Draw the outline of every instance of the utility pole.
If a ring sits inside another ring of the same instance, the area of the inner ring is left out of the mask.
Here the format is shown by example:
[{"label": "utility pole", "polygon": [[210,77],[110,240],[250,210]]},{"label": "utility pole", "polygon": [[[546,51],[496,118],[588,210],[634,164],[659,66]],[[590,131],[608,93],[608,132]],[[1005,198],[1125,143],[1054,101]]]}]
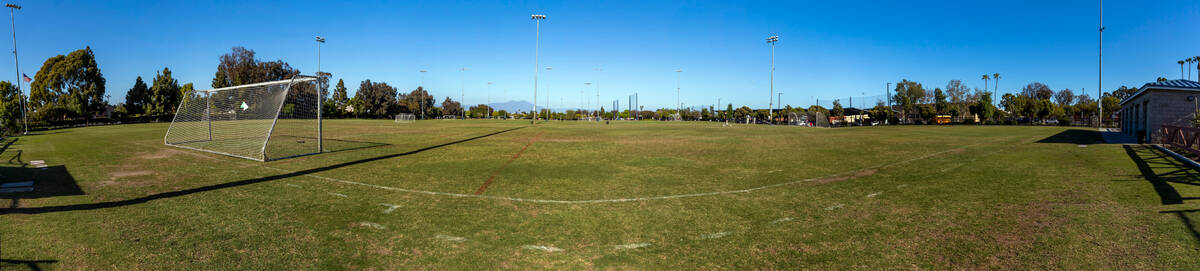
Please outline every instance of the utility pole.
[{"label": "utility pole", "polygon": [[[775,49],[774,44],[778,41],[779,37],[777,36],[772,36],[767,38],[767,43],[771,44],[771,59],[770,82],[770,93],[773,94],[773,73],[775,69],[774,57],[775,53]],[[773,118],[773,102],[769,102],[769,118]],[[768,99],[772,101],[774,99]],[[772,94],[768,97],[773,96]]]},{"label": "utility pole", "polygon": [[[550,95],[549,89],[549,85],[547,82],[546,93],[546,104],[545,108],[548,112],[547,115],[546,120],[549,120],[552,114]],[[546,70],[549,75],[549,71],[553,70],[553,67],[549,66],[545,67]]]},{"label": "utility pole", "polygon": [[593,70],[597,72],[596,85],[596,104],[597,108],[596,109],[598,113],[597,114],[597,121],[599,121],[603,119],[602,113],[599,106],[600,92],[599,82],[598,73],[603,70],[599,68],[593,68]]},{"label": "utility pole", "polygon": [[21,9],[21,6],[9,3],[11,4],[6,4],[6,7],[10,8],[10,17],[12,25],[13,45],[14,62],[16,73],[16,79],[19,98],[21,99],[21,107],[23,123],[23,130],[22,134],[28,134],[28,129],[26,111],[26,107],[27,99],[22,90],[22,76],[19,70],[19,65],[17,49],[17,45],[15,31],[15,10]]},{"label": "utility pole", "polygon": [[540,21],[546,19],[545,15],[535,14],[531,15],[531,19],[535,21],[536,26],[535,31],[536,31],[535,42],[535,63],[534,92],[533,110],[532,112],[534,115],[531,121],[531,125],[536,123],[537,115],[537,109],[536,105],[537,101],[537,85],[538,63],[538,51],[540,44]]}]

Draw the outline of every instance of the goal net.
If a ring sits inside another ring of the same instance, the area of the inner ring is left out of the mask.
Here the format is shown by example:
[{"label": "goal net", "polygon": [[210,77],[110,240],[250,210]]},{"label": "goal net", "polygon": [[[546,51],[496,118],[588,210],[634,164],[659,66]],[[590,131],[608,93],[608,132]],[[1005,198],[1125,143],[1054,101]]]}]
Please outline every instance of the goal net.
[{"label": "goal net", "polygon": [[415,121],[415,115],[413,114],[406,113],[403,113],[395,115],[395,122],[398,123],[414,123]]},{"label": "goal net", "polygon": [[243,85],[209,90],[191,91],[185,94],[164,139],[166,145],[221,154],[260,161],[274,160],[321,152],[321,140],[318,88],[316,77],[297,77],[292,79]]}]

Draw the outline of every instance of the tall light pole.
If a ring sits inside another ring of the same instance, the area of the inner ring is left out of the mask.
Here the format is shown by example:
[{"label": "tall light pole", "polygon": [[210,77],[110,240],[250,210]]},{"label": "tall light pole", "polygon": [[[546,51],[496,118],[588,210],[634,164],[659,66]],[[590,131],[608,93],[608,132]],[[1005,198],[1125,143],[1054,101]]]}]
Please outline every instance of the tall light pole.
[{"label": "tall light pole", "polygon": [[885,86],[886,97],[888,105],[887,108],[888,112],[886,112],[885,116],[889,116],[889,117],[885,117],[885,121],[884,124],[887,125],[890,120],[890,114],[892,113],[892,97],[890,93],[890,82],[887,82]]},{"label": "tall light pole", "polygon": [[588,104],[590,103],[587,99],[585,95],[584,95],[587,88],[589,88],[592,83],[588,82],[585,82],[585,88],[580,90],[581,100],[581,109],[585,109],[586,107],[590,107]]},{"label": "tall light pole", "polygon": [[487,82],[488,90],[487,89],[488,94],[487,105],[488,110],[487,114],[487,118],[491,120],[492,114],[492,108],[490,102],[491,97],[490,94],[491,87],[493,83],[494,82]]},{"label": "tall light pole", "polygon": [[1098,96],[1099,94],[1098,110],[1099,114],[1097,128],[1102,128],[1103,118],[1103,99],[1102,76],[1102,56],[1103,32],[1105,28],[1103,24],[1103,1],[1101,0],[1100,3],[1100,22],[1099,33],[1098,68]]},{"label": "tall light pole", "polygon": [[459,69],[460,73],[460,111],[462,111],[462,117],[465,121],[466,117],[465,108],[461,105],[465,105],[465,77],[464,73],[468,68],[463,67]]},{"label": "tall light pole", "polygon": [[677,109],[677,113],[678,115],[681,110],[681,102],[680,98],[681,88],[681,75],[682,69],[678,69],[674,71],[677,75],[677,103],[676,101]]},{"label": "tall light pole", "polygon": [[23,122],[23,130],[22,134],[28,134],[27,118],[25,105],[27,102],[23,91],[21,90],[22,86],[22,77],[19,71],[19,64],[17,50],[17,45],[15,33],[15,11],[22,8],[18,5],[8,3],[6,7],[10,8],[10,17],[12,25],[13,44],[14,64],[15,64],[17,88],[19,97],[21,100],[21,107]]},{"label": "tall light pole", "polygon": [[317,115],[318,123],[318,152],[323,152],[323,130],[322,107],[323,99],[325,94],[324,91],[324,77],[321,71],[321,44],[325,43],[325,38],[316,35],[315,39],[318,49],[318,65],[317,69],[318,83]]},{"label": "tall light pole", "polygon": [[530,124],[535,124],[537,117],[537,85],[538,63],[538,52],[540,44],[540,21],[546,19],[546,15],[534,14],[530,18],[535,21],[535,61],[534,92],[533,110],[532,113],[534,114]]},{"label": "tall light pole", "polygon": [[597,72],[596,85],[596,103],[597,117],[597,121],[599,121],[603,118],[601,114],[602,114],[599,103],[600,97],[600,86],[599,82],[598,73],[603,70],[599,68],[593,68],[593,71]]},{"label": "tall light pole", "polygon": [[[768,37],[766,41],[771,45],[771,59],[770,82],[770,93],[773,94],[773,73],[775,69],[774,62],[775,51],[774,48],[775,43],[778,41],[779,37],[777,36]],[[773,103],[769,103],[769,118],[773,119]],[[769,95],[769,99],[772,95]]]},{"label": "tall light pole", "polygon": [[[551,104],[549,88],[549,84],[547,82],[546,93],[546,103],[545,109],[549,111],[547,115],[546,121],[547,120],[549,120],[552,112],[551,108]],[[549,66],[545,67],[546,70],[549,75],[549,71],[553,71],[553,67]]]}]

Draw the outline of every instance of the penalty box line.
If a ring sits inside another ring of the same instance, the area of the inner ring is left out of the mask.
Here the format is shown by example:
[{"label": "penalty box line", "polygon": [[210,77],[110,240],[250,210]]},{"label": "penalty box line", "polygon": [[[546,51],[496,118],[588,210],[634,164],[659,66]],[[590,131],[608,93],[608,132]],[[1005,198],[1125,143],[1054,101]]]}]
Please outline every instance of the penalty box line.
[{"label": "penalty box line", "polygon": [[[537,199],[471,194],[454,193],[407,189],[352,181],[344,180],[312,174],[303,174],[303,175],[323,180],[391,191],[419,194],[465,198],[475,198],[536,203],[567,204],[586,204],[631,202],[663,200],[731,194],[748,193],[760,190],[793,185],[828,178],[851,175],[862,171],[883,169],[922,160],[949,153],[960,152],[966,148],[995,142],[989,142],[985,143],[981,142],[900,161],[873,167],[864,168],[823,176],[744,189],[673,195],[646,197],[586,200],[567,200]],[[262,165],[257,165],[264,168],[287,173],[295,173],[293,171]]]}]

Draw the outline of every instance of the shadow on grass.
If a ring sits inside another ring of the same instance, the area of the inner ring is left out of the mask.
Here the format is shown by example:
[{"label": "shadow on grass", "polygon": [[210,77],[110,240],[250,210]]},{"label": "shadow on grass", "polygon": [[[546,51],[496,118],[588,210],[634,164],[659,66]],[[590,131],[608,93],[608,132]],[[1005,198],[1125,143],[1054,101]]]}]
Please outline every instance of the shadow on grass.
[{"label": "shadow on grass", "polygon": [[[1153,147],[1134,145],[1124,145],[1126,152],[1137,165],[1144,178],[1153,186],[1163,205],[1183,204],[1185,200],[1193,200],[1200,199],[1200,197],[1183,197],[1172,185],[1200,185],[1200,171]],[[1177,217],[1196,242],[1200,244],[1200,233],[1189,214],[1200,212],[1200,209],[1190,210],[1162,211],[1163,214],[1172,214]]]},{"label": "shadow on grass", "polygon": [[385,155],[352,161],[294,172],[264,177],[231,182],[212,185],[150,195],[143,197],[117,201],[57,206],[22,208],[12,208],[0,209],[0,215],[11,214],[36,214],[68,211],[89,210],[126,206],[148,202],[152,200],[170,198],[210,191],[259,183],[316,173],[339,168],[386,159],[405,156],[488,137],[526,127],[522,126],[493,132],[486,134],[426,147],[406,152]]},{"label": "shadow on grass", "polygon": [[[16,186],[0,188],[0,199],[6,199],[10,201],[9,208],[19,207],[19,200],[76,195],[83,195],[83,192],[65,166],[60,165],[37,168],[31,167],[20,160],[21,150],[10,150],[10,148],[19,138],[5,138],[0,149],[0,153],[11,152],[15,153],[13,157],[8,160],[9,164],[15,164],[20,166],[8,166],[0,167],[0,184],[32,182],[32,186]],[[32,191],[25,191],[13,190],[32,187]]]},{"label": "shadow on grass", "polygon": [[1035,142],[1040,143],[1058,143],[1081,144],[1099,144],[1105,142],[1103,137],[1100,131],[1080,129],[1070,129]]},{"label": "shadow on grass", "polygon": [[4,259],[0,259],[0,270],[7,269],[10,267],[24,267],[30,270],[38,271],[42,269],[41,265],[48,264],[54,264],[58,262],[57,260],[24,260]]}]

